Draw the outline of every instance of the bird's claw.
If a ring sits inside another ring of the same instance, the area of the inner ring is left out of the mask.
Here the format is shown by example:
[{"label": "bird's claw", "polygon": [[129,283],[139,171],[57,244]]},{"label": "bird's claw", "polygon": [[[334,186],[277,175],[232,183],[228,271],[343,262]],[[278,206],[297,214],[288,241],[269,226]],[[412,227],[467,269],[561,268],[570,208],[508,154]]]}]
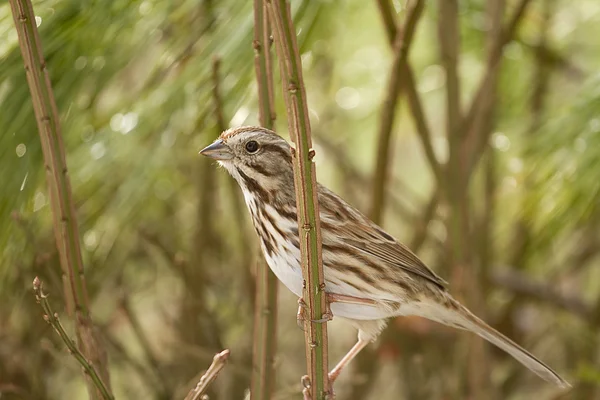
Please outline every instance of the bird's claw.
[{"label": "bird's claw", "polygon": [[[301,379],[301,383],[303,388],[302,392],[303,396],[303,400],[312,400],[310,392],[311,387],[311,383],[310,379],[308,375],[304,375]],[[333,389],[333,383],[329,381],[329,389],[325,392],[325,396],[324,396],[326,400],[333,400],[335,397],[335,393]]]},{"label": "bird's claw", "polygon": [[[297,323],[300,329],[304,330],[305,313],[307,308],[307,305],[303,298],[298,298],[298,305],[299,305],[297,313]],[[334,318],[330,308],[329,303],[327,303],[327,309],[320,319],[310,320],[313,323],[325,323],[330,321]]]}]

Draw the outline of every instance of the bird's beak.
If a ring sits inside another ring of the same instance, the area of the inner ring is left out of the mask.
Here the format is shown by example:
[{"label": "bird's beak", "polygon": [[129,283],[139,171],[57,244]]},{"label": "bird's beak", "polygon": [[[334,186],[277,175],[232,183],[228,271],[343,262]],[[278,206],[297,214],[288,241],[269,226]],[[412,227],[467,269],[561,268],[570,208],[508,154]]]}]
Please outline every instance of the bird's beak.
[{"label": "bird's beak", "polygon": [[230,148],[220,139],[218,139],[213,143],[200,151],[199,154],[212,158],[216,160],[229,160],[234,158],[234,155]]}]

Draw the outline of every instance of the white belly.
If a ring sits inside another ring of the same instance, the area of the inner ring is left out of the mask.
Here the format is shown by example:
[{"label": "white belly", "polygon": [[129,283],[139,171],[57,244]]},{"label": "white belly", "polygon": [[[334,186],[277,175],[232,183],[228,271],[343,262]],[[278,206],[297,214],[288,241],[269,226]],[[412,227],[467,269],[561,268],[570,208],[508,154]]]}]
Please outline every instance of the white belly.
[{"label": "white belly", "polygon": [[[300,264],[297,259],[284,250],[277,249],[276,251],[269,256],[261,242],[261,246],[263,249],[263,253],[270,268],[280,281],[298,297],[302,296],[303,277],[302,276]],[[300,257],[299,250],[298,252],[298,258]]]}]

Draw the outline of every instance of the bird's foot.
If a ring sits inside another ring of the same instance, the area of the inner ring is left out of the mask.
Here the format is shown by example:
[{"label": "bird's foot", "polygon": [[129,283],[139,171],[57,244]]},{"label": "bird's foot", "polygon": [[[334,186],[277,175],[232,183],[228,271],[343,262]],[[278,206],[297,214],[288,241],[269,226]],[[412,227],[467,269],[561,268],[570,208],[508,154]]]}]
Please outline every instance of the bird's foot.
[{"label": "bird's foot", "polygon": [[[307,309],[307,305],[303,298],[299,298],[298,300],[297,323],[300,328],[304,330],[305,315]],[[311,322],[316,323],[325,323],[331,321],[333,318],[333,314],[332,314],[329,302],[326,302],[326,311],[320,319],[310,320]]]},{"label": "bird's foot", "polygon": [[[312,400],[311,392],[311,383],[310,379],[308,375],[304,375],[301,379],[301,383],[303,387],[302,393],[303,395],[303,400]],[[333,389],[333,382],[329,380],[329,387],[325,394],[324,398],[327,400],[333,400],[335,397],[335,393]]]}]

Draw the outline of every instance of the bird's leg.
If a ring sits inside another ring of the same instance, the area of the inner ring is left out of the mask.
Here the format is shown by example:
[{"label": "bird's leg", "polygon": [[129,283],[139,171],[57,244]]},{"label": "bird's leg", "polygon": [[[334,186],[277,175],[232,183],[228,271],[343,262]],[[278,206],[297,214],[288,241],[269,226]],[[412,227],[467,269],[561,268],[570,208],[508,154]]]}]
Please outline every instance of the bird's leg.
[{"label": "bird's leg", "polygon": [[331,371],[328,376],[330,384],[334,382],[340,374],[343,369],[358,355],[358,353],[368,345],[370,341],[363,339],[359,338],[357,342],[349,351],[338,363]]},{"label": "bird's leg", "polygon": [[352,304],[356,304],[375,305],[377,304],[375,300],[361,298],[353,296],[337,294],[333,293],[328,293],[327,296],[328,304],[335,302]]},{"label": "bird's leg", "polygon": [[[311,320],[311,322],[318,323],[322,323],[330,321],[333,319],[333,314],[331,310],[330,304],[334,302],[353,304],[376,305],[376,301],[369,299],[361,298],[353,296],[330,293],[327,293],[326,310],[321,319],[315,320]],[[307,305],[301,296],[298,300],[297,323],[302,330],[305,318],[305,312]]]},{"label": "bird's leg", "polygon": [[[305,314],[307,307],[306,303],[301,296],[298,300],[298,305],[299,305],[297,313],[297,323],[300,328],[303,329],[303,324],[305,320]],[[329,301],[326,301],[326,310],[321,319],[311,320],[311,322],[316,323],[323,323],[331,321],[333,317],[330,306]]]}]

